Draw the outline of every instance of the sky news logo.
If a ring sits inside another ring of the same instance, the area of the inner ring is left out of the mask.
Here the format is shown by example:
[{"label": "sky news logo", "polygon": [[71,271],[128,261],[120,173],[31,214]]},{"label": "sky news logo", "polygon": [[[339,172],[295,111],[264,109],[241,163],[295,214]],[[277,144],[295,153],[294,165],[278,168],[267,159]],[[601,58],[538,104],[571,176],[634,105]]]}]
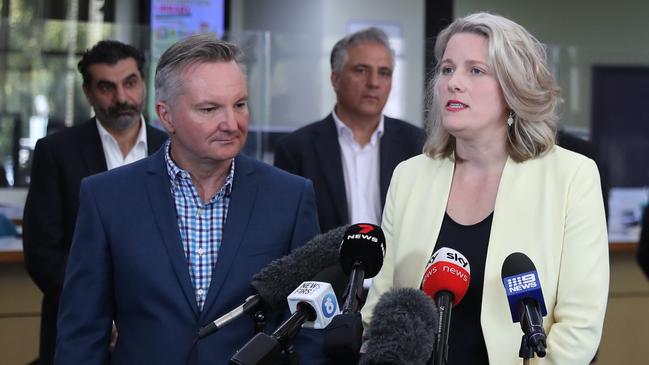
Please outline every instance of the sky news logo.
[{"label": "sky news logo", "polygon": [[508,295],[527,291],[536,289],[540,287],[537,276],[535,272],[531,272],[513,276],[508,277],[505,279],[507,290]]}]

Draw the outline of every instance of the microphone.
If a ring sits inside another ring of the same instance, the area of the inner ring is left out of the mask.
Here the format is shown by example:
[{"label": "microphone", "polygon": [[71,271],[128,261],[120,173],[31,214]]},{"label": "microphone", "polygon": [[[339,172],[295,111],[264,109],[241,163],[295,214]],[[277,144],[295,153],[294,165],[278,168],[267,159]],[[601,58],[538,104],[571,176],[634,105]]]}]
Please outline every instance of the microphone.
[{"label": "microphone", "polygon": [[359,353],[362,342],[363,329],[361,316],[359,312],[359,305],[363,291],[363,282],[365,278],[372,278],[381,270],[385,253],[385,237],[381,228],[372,224],[359,223],[349,226],[345,234],[340,247],[340,264],[346,274],[350,275],[350,278],[341,314],[336,316],[331,323],[325,330],[324,339],[324,351],[327,358],[331,363],[354,363],[358,361]]},{"label": "microphone", "polygon": [[319,272],[330,266],[337,265],[339,245],[348,226],[343,226],[333,229],[323,234],[318,235],[286,256],[274,260],[254,276],[251,285],[257,294],[250,296],[239,306],[200,329],[198,335],[199,340],[220,329],[244,314],[253,314],[265,307],[273,311],[279,311],[287,307],[286,297],[304,280],[312,278]]},{"label": "microphone", "polygon": [[386,248],[385,237],[381,227],[372,224],[360,223],[349,226],[344,235],[340,247],[340,263],[345,273],[351,276],[349,287],[343,309],[343,313],[353,313],[358,312],[359,308],[360,296],[362,292],[362,286],[364,278],[373,278],[380,270],[382,266]]},{"label": "microphone", "polygon": [[542,292],[539,278],[535,266],[528,256],[518,251],[509,255],[505,260],[502,267],[501,276],[508,300],[513,323],[519,322],[524,333],[521,343],[519,356],[524,359],[532,358],[535,352],[539,357],[544,357],[546,353],[546,336],[543,326],[543,316],[548,315]]},{"label": "microphone", "polygon": [[251,364],[275,364],[281,356],[282,349],[286,348],[289,342],[297,333],[301,327],[320,329],[325,328],[331,321],[334,316],[340,313],[336,296],[333,288],[330,283],[315,281],[306,281],[299,286],[286,298],[292,315],[276,329],[274,333],[270,336],[264,333],[258,333],[231,358],[230,364],[246,365]]},{"label": "microphone", "polygon": [[437,331],[437,341],[435,345],[435,350],[433,358],[433,363],[437,365],[446,364],[447,360],[448,346],[448,339],[450,330],[451,312],[453,307],[458,305],[466,293],[468,289],[470,281],[470,266],[468,260],[461,254],[457,251],[446,247],[442,247],[433,254],[430,260],[422,281],[422,290],[428,295],[435,300],[439,311],[440,319]]},{"label": "microphone", "polygon": [[366,365],[373,364],[405,364],[422,365],[428,362],[434,347],[439,317],[438,311],[433,300],[421,291],[413,288],[395,288],[383,294],[380,298],[374,310],[374,314],[368,329],[366,348],[366,352],[358,364]]}]

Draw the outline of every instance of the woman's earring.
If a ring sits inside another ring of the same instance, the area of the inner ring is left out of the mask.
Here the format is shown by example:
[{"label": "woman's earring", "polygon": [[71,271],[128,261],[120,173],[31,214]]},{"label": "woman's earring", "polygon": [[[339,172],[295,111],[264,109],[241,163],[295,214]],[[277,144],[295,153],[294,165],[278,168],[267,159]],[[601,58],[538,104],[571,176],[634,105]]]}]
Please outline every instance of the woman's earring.
[{"label": "woman's earring", "polygon": [[507,120],[507,123],[510,128],[513,125],[514,121],[514,113],[515,112],[511,111]]}]

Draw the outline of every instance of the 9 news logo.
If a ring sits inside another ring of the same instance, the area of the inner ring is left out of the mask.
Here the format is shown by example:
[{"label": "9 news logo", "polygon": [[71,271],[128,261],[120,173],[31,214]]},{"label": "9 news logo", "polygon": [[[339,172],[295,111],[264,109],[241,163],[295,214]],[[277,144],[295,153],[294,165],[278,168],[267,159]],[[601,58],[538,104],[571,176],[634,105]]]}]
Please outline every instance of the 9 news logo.
[{"label": "9 news logo", "polygon": [[536,276],[535,272],[532,272],[519,275],[506,278],[506,282],[508,294],[520,292],[538,288],[539,286]]}]

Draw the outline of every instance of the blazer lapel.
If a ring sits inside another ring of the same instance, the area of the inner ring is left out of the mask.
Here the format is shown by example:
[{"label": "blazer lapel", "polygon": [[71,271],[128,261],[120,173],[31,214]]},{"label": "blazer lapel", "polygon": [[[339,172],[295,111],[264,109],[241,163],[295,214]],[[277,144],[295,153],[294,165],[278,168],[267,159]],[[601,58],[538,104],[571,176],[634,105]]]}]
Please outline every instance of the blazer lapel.
[{"label": "blazer lapel", "polygon": [[402,147],[399,140],[400,134],[394,123],[387,117],[385,117],[384,126],[384,132],[380,140],[379,163],[380,184],[381,206],[382,208],[385,204],[386,197],[392,175],[393,172],[398,163],[404,159],[400,151]]},{"label": "blazer lapel", "polygon": [[145,123],[146,128],[147,148],[147,155],[151,155],[157,151],[164,143],[167,139],[166,132],[165,134],[157,133],[158,132],[157,128],[151,126]]},{"label": "blazer lapel", "polygon": [[343,172],[340,148],[335,123],[331,114],[321,122],[318,128],[315,132],[313,143],[315,147],[317,158],[328,187],[331,193],[331,197],[335,202],[337,213],[340,218],[340,222],[349,222],[348,211],[348,204],[346,197]]},{"label": "blazer lapel", "polygon": [[146,180],[147,192],[154,216],[173,269],[184,294],[195,315],[198,316],[198,309],[194,289],[192,284],[179,230],[174,202],[170,192],[170,183],[165,164],[164,157],[165,149],[161,148],[149,159],[148,174]]},{"label": "blazer lapel", "polygon": [[249,158],[242,155],[238,155],[235,160],[235,170],[230,201],[226,221],[223,232],[223,239],[218,254],[217,262],[212,272],[212,276],[208,292],[202,313],[209,313],[216,300],[226,278],[231,269],[241,245],[244,240],[250,218],[255,209],[254,205],[258,188],[258,183],[252,175],[254,174],[254,169]]},{"label": "blazer lapel", "polygon": [[86,122],[81,131],[82,137],[81,147],[82,151],[82,155],[88,172],[87,176],[108,170],[107,167],[103,147],[96,124],[96,119],[93,118]]}]

